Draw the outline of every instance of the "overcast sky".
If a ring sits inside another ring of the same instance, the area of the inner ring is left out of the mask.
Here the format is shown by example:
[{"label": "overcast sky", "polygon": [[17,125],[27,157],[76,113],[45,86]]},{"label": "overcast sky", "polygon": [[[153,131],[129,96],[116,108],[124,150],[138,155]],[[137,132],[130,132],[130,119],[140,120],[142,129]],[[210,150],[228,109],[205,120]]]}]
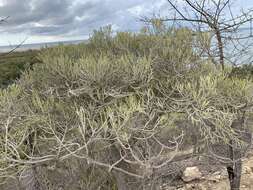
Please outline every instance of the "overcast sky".
[{"label": "overcast sky", "polygon": [[[0,45],[7,45],[20,43],[22,41],[27,38],[26,43],[34,43],[69,40],[86,39],[93,30],[105,25],[112,24],[114,30],[119,30],[138,31],[142,24],[137,20],[142,16],[149,16],[153,13],[166,13],[168,10],[168,4],[166,0],[0,0],[0,16],[4,17],[9,16],[7,22],[0,25],[1,38],[0,39]],[[245,8],[249,7],[253,7],[253,0],[239,0],[239,4]]]}]

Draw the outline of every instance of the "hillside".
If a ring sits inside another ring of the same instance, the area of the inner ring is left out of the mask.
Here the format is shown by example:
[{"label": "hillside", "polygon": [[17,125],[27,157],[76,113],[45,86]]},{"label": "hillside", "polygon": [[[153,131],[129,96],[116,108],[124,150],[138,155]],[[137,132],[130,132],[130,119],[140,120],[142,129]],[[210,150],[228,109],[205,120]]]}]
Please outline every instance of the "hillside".
[{"label": "hillside", "polygon": [[0,87],[2,87],[7,86],[7,85],[12,83],[15,79],[19,78],[19,77],[24,70],[29,68],[29,67],[35,63],[39,62],[38,61],[36,58],[38,51],[32,50],[23,52],[1,53],[0,56]]}]

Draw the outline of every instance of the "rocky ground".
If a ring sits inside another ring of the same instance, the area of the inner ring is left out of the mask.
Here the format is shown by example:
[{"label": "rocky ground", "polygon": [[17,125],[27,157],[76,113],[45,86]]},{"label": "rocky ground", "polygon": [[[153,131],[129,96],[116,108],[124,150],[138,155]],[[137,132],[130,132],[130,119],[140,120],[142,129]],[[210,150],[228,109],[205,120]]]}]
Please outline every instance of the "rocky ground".
[{"label": "rocky ground", "polygon": [[[154,189],[151,184],[154,182],[159,190],[230,190],[229,186],[229,182],[227,172],[225,166],[214,161],[206,160],[205,157],[195,157],[189,156],[185,157],[183,153],[183,155],[176,164],[169,164],[167,168],[165,168],[157,173],[157,178],[153,181],[148,181],[145,190],[152,190]],[[253,190],[253,148],[248,155],[243,159],[243,166],[242,171],[241,186],[240,190]],[[49,178],[51,182],[52,181],[57,182],[57,184],[63,184],[62,179],[69,179],[63,182],[67,184],[65,189],[68,190],[81,189],[76,186],[72,185],[74,184],[78,185],[75,180],[71,181],[65,170],[61,172],[56,172],[59,170],[52,171],[50,170]],[[20,184],[15,180],[7,184],[1,185],[0,183],[0,190],[21,190],[18,185]],[[78,175],[74,179],[78,179]],[[63,169],[63,166],[59,167]],[[185,155],[189,155],[188,153]]]},{"label": "rocky ground", "polygon": [[[228,176],[225,167],[220,167],[216,168],[213,172],[208,173],[200,166],[192,166],[185,169],[184,170],[181,178],[181,182],[180,182],[175,186],[169,186],[165,184],[160,188],[163,190],[230,190]],[[244,159],[243,160],[242,177],[241,182],[241,186],[240,190],[253,190],[253,154],[248,156]]]}]

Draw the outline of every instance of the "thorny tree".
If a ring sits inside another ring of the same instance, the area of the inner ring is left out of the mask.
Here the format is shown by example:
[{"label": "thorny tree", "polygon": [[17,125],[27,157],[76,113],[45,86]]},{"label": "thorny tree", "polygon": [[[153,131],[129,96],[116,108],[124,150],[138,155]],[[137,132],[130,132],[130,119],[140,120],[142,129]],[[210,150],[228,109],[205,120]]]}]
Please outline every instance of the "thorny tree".
[{"label": "thorny tree", "polygon": [[[174,12],[172,17],[158,17],[161,21],[172,22],[180,25],[188,26],[193,30],[199,33],[208,33],[210,38],[211,44],[199,41],[200,44],[196,45],[200,50],[203,56],[208,56],[215,64],[219,63],[223,70],[226,62],[231,63],[235,65],[242,63],[242,55],[248,58],[246,55],[249,51],[252,44],[249,40],[252,36],[252,9],[242,10],[237,14],[233,12],[238,12],[238,10],[234,11],[234,7],[238,2],[230,0],[185,0],[177,4],[177,0],[168,0],[168,2]],[[150,22],[151,20],[145,17],[141,20],[145,22]],[[241,32],[247,28],[250,29],[250,33]],[[247,59],[248,63],[252,59]],[[188,23],[187,25],[184,23]],[[245,59],[243,61],[247,60]]]},{"label": "thorny tree", "polygon": [[[174,13],[172,17],[164,17],[160,18],[161,21],[172,22],[181,25],[185,25],[186,22],[188,27],[189,25],[197,33],[204,33],[209,35],[210,42],[206,43],[202,43],[206,41],[200,40],[194,47],[199,50],[199,54],[203,57],[208,57],[215,65],[219,65],[224,72],[226,63],[237,65],[243,63],[251,63],[251,55],[248,54],[252,47],[251,36],[252,38],[252,9],[237,11],[239,10],[234,11],[235,6],[238,2],[230,0],[184,0],[177,4],[177,1],[171,0],[167,0]],[[230,181],[231,189],[239,189],[240,185],[241,165],[241,160],[242,154],[236,147],[234,142],[231,139],[228,143],[228,155],[231,162],[227,167]],[[238,131],[238,135],[242,133],[245,120],[244,113],[245,108],[251,107],[249,105],[245,105],[242,109],[238,109],[237,111],[241,110],[239,122],[232,122],[231,127]],[[246,27],[250,27],[251,34],[243,34],[242,30]],[[149,19],[144,17],[143,21],[148,22],[153,22]]]}]

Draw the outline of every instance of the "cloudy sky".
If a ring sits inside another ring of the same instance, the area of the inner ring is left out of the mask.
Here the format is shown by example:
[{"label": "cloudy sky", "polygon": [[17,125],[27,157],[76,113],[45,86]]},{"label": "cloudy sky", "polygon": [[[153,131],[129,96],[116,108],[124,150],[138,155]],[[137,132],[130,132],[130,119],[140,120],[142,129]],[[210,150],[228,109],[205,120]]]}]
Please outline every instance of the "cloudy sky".
[{"label": "cloudy sky", "polygon": [[[0,40],[0,45],[10,45],[17,44],[27,38],[26,43],[34,43],[82,39],[86,39],[93,30],[105,25],[112,24],[114,30],[121,30],[136,31],[141,27],[141,23],[137,20],[142,16],[149,16],[154,13],[166,14],[169,8],[166,0],[0,0],[0,17],[9,17],[6,23],[1,23],[0,28],[1,37]],[[253,6],[253,0],[239,0],[239,4],[244,7]]]}]

